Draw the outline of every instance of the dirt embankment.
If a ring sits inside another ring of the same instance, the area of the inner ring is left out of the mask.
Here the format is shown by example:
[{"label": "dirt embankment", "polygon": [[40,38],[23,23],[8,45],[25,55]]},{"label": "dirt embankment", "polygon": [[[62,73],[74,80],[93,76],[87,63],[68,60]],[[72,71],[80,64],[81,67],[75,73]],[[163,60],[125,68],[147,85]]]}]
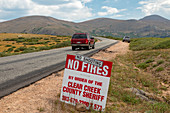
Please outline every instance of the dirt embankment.
[{"label": "dirt embankment", "polygon": [[[0,100],[0,113],[33,113],[42,112],[49,113],[54,112],[54,104],[57,99],[59,96],[62,84],[63,74],[64,70],[61,71],[53,74],[29,86],[19,90],[1,99]],[[128,46],[129,48],[129,44],[127,43],[120,42],[103,51],[101,51],[92,56],[92,58],[94,58],[104,60],[110,60],[116,57],[116,55],[120,54],[124,54],[128,52],[129,51]]]}]

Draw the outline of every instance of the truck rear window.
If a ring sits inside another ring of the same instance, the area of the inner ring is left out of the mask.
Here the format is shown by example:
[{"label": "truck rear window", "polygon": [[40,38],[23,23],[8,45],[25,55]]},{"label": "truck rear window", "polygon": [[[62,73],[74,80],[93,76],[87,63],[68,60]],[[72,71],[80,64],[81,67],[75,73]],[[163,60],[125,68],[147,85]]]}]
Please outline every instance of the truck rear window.
[{"label": "truck rear window", "polygon": [[87,38],[86,34],[75,34],[71,37],[74,39],[86,39]]}]

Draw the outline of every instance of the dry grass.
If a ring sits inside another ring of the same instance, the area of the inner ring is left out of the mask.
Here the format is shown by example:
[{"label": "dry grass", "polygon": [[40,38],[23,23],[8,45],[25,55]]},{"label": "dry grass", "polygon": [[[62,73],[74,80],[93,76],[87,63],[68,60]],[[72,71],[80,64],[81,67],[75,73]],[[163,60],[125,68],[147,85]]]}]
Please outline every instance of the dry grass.
[{"label": "dry grass", "polygon": [[[136,112],[163,113],[167,113],[170,111],[169,98],[170,92],[169,94],[170,89],[168,83],[164,82],[167,81],[170,79],[167,75],[166,80],[162,80],[162,78],[154,75],[157,75],[149,68],[152,67],[153,60],[147,60],[150,58],[154,59],[154,61],[158,60],[157,56],[158,57],[160,58],[160,54],[161,55],[165,57],[161,57],[161,60],[167,61],[169,50],[162,51],[159,50],[155,51],[150,51],[148,54],[148,51],[136,52],[132,51],[125,55],[121,55],[112,60],[114,62],[113,66],[113,70],[110,82],[109,92],[108,94],[107,111],[110,112]],[[151,103],[147,101],[142,100],[132,93],[124,89],[131,88],[135,88],[140,89],[153,94],[160,98],[162,98],[163,99],[155,102],[156,103]],[[140,69],[135,66],[140,62],[144,61],[148,63],[149,63],[149,67],[146,69]],[[158,73],[161,75],[160,73],[166,73],[168,69],[165,64],[165,63],[162,62],[162,66],[164,69],[164,71]],[[159,52],[159,54],[156,53]]]},{"label": "dry grass", "polygon": [[[6,56],[14,54],[12,53],[16,53],[18,54],[24,52],[22,51],[16,51],[18,52],[14,51],[18,48],[23,47],[28,48],[32,47],[35,49],[30,51],[30,49],[25,52],[28,52],[39,51],[39,47],[43,47],[45,46],[50,48],[48,49],[54,48],[49,46],[54,46],[58,44],[64,43],[66,41],[70,41],[70,37],[63,37],[48,35],[31,34],[27,34],[11,33],[0,33],[0,51],[1,55],[0,56]],[[11,39],[14,39],[14,41],[11,41]],[[12,49],[10,52],[9,48]],[[22,42],[19,42],[20,41]]]},{"label": "dry grass", "polygon": [[[27,34],[13,33],[0,33],[0,39],[11,38],[16,38],[23,37],[27,38],[34,37],[40,37],[45,38],[56,37],[58,36],[55,36],[49,35],[35,34]],[[60,37],[58,37],[58,38],[62,38]]]}]

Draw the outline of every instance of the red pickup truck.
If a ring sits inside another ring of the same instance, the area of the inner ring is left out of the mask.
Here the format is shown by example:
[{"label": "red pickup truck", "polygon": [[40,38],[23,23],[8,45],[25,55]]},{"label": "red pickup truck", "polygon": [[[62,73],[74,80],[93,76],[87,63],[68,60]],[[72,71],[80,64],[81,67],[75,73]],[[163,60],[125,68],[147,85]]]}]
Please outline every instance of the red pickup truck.
[{"label": "red pickup truck", "polygon": [[87,33],[77,33],[73,34],[71,41],[72,50],[76,50],[74,49],[78,48],[82,49],[80,48],[85,48],[89,50],[92,48],[93,50],[95,47],[95,42],[94,37],[91,36]]}]

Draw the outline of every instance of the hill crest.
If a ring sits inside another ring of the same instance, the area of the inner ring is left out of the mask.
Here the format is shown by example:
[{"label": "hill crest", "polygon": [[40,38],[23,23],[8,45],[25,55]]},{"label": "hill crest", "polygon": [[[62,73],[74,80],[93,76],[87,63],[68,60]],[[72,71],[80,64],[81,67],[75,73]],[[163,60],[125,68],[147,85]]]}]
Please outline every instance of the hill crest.
[{"label": "hill crest", "polygon": [[131,20],[120,20],[108,18],[98,18],[82,22],[76,23],[73,22],[56,19],[52,17],[44,16],[31,16],[23,17],[8,21],[0,23],[0,33],[5,33],[3,32],[12,33],[28,33],[39,34],[60,35],[71,35],[76,32],[88,32],[92,34],[93,35],[97,35],[121,37],[124,35],[129,35],[132,37],[144,37],[142,36],[149,37],[163,37],[170,36],[170,20],[167,19],[158,15],[150,15],[152,16],[147,16],[139,20],[129,19]]}]

